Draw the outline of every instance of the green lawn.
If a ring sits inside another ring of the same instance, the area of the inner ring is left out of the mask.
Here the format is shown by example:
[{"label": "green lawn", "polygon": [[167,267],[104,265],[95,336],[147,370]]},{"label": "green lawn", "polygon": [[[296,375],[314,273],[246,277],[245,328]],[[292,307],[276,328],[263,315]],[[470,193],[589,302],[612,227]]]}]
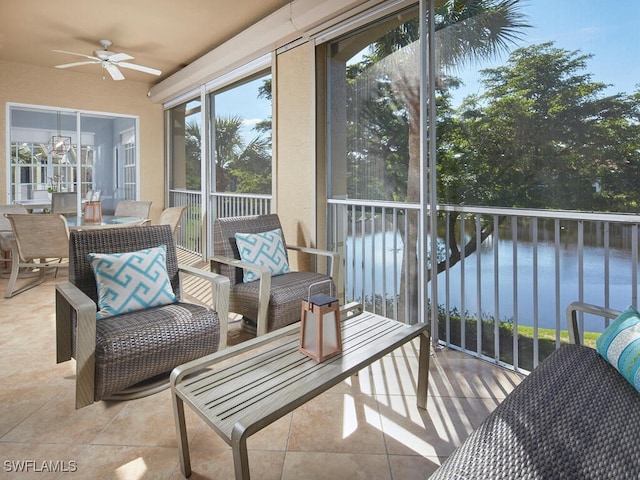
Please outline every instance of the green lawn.
[{"label": "green lawn", "polygon": [[[534,327],[518,326],[519,368],[531,371],[533,368],[533,351]],[[499,325],[499,360],[509,364],[513,364],[513,325],[502,321]],[[551,354],[556,348],[555,330],[538,328],[538,356],[540,362]],[[494,339],[494,320],[483,320],[482,325],[482,354],[491,358],[495,358]],[[465,346],[467,350],[476,351],[477,339],[477,320],[466,318],[465,323]],[[461,346],[460,316],[451,316],[451,331],[450,336],[452,344]],[[594,332],[584,332],[584,344],[595,349],[595,340],[601,334]],[[569,344],[569,337],[567,329],[560,332],[560,344]],[[445,328],[444,317],[441,316],[439,325],[441,337],[445,335]]]}]

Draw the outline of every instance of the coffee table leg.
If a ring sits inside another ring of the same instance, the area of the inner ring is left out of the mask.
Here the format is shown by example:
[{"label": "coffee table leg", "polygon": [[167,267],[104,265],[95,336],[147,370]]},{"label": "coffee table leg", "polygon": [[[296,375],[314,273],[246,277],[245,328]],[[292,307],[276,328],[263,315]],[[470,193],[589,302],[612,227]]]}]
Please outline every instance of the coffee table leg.
[{"label": "coffee table leg", "polygon": [[419,357],[418,383],[417,384],[417,405],[419,408],[426,409],[427,407],[428,381],[430,357],[430,336],[428,331],[424,331],[420,336]]},{"label": "coffee table leg", "polygon": [[237,423],[234,426],[231,437],[231,442],[235,474],[235,480],[250,480],[250,476],[248,459],[247,444],[246,429]]},{"label": "coffee table leg", "polygon": [[185,478],[191,476],[191,470],[189,450],[184,411],[184,404],[182,399],[172,392],[173,405],[174,409],[174,415],[178,444],[178,449],[181,470]]}]

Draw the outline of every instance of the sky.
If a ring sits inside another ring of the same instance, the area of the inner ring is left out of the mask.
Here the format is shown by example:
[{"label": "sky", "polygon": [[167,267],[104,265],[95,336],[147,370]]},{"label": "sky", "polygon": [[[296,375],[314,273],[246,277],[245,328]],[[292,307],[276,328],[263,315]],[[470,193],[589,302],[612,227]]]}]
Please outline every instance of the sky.
[{"label": "sky", "polygon": [[[640,0],[521,0],[522,10],[532,28],[526,29],[522,40],[515,48],[551,41],[555,42],[555,46],[571,51],[579,50],[583,54],[593,54],[586,67],[592,75],[592,80],[614,85],[606,93],[632,92],[640,82]],[[216,115],[236,114],[245,119],[244,136],[248,138],[255,136],[250,129],[257,121],[271,117],[271,106],[269,101],[257,98],[258,87],[263,81],[259,79],[218,95],[216,99]],[[481,91],[477,70],[504,64],[508,57],[507,53],[494,62],[470,66],[457,72],[465,85],[454,93],[454,102],[460,102],[465,95]]]},{"label": "sky", "polygon": [[251,130],[258,122],[268,118],[272,116],[271,103],[268,99],[258,98],[259,87],[262,86],[265,76],[216,95],[215,101],[216,117],[227,116],[240,116],[244,121],[241,133],[247,142],[256,137],[256,133]]},{"label": "sky", "polygon": [[[614,85],[608,89],[606,93],[633,92],[640,83],[640,0],[521,0],[522,11],[531,27],[525,30],[523,38],[516,48],[553,41],[556,47],[593,55],[587,65],[587,71],[592,73],[592,80]],[[454,97],[459,100],[466,94],[479,92],[480,85],[477,81],[477,70],[497,66],[505,63],[509,55],[505,55],[494,62],[471,66],[457,73],[463,80],[465,84]]]}]

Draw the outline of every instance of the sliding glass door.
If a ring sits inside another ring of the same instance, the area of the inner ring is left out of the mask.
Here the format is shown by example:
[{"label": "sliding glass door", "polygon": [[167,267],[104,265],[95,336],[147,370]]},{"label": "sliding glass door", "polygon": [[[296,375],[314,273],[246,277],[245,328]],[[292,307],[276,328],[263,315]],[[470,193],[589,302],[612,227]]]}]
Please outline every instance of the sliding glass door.
[{"label": "sliding glass door", "polygon": [[9,174],[7,180],[8,203],[17,203],[28,200],[45,197],[53,192],[77,192],[79,209],[81,201],[89,190],[100,190],[102,194],[103,211],[108,212],[113,210],[120,199],[137,199],[138,193],[137,118],[128,116],[53,109],[45,107],[18,105],[9,105],[10,138],[7,170]]}]

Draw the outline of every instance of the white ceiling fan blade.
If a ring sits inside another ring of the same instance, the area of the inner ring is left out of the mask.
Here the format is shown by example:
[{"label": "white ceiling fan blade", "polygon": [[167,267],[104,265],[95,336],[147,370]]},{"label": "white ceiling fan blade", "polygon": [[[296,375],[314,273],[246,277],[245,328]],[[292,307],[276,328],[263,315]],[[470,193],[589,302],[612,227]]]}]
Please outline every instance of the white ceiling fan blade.
[{"label": "white ceiling fan blade", "polygon": [[103,66],[109,73],[113,79],[114,80],[124,80],[124,77],[125,78],[116,65],[112,64],[108,62],[103,62]]},{"label": "white ceiling fan blade", "polygon": [[125,62],[118,62],[118,66],[121,67],[135,70],[155,75],[160,75],[162,71],[155,69],[135,64],[133,64]]},{"label": "white ceiling fan blade", "polygon": [[90,55],[82,54],[73,52],[58,50],[51,50],[54,52],[67,54],[72,55],[79,56],[93,60],[101,61],[99,60],[102,60],[98,58]]},{"label": "white ceiling fan blade", "polygon": [[114,62],[118,62],[128,60],[133,60],[131,59],[135,58],[125,53],[115,53],[111,54],[111,52],[108,56],[109,61]]},{"label": "white ceiling fan blade", "polygon": [[60,68],[60,69],[73,67],[77,66],[93,64],[100,63],[100,62],[101,61],[98,60],[94,61],[89,61],[77,62],[59,65],[56,65],[55,68]]}]

